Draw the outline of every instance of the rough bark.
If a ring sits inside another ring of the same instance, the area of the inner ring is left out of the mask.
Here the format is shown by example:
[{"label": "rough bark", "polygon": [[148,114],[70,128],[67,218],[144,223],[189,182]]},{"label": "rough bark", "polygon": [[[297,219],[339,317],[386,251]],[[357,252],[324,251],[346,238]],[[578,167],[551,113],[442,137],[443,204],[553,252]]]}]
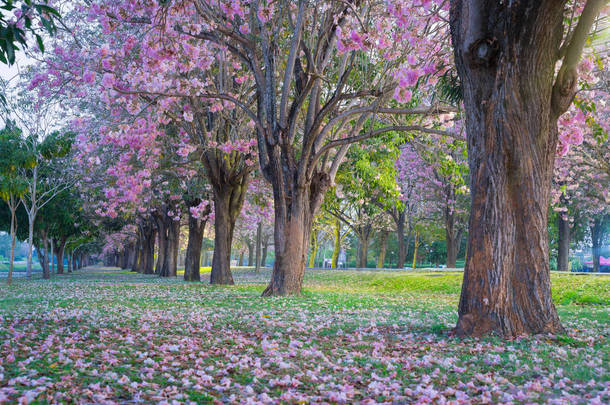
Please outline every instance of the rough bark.
[{"label": "rough bark", "polygon": [[[206,221],[200,218],[196,218],[189,212],[189,231],[185,262],[185,266],[184,281],[200,281],[201,253],[204,233],[205,231]],[[208,213],[206,213],[201,217],[207,217]]]},{"label": "rough bark", "polygon": [[[576,92],[577,75],[576,66],[595,13],[600,10],[604,0],[589,0],[573,34],[561,51],[564,1],[548,0],[534,0],[517,2],[499,2],[488,0],[452,0],[450,20],[455,59],[464,98],[470,173],[471,211],[469,226],[468,255],[459,307],[459,319],[455,331],[460,335],[496,334],[509,337],[527,334],[560,332],[562,328],[551,298],[547,226],[547,217],[555,152],[558,138],[557,119],[570,105]],[[557,62],[562,58],[562,64],[555,78]]]},{"label": "rough bark", "polygon": [[382,230],[380,233],[380,249],[377,264],[377,268],[383,268],[384,266],[387,248],[388,235],[388,231]]},{"label": "rough bark", "polygon": [[234,284],[233,278],[230,268],[230,261],[231,249],[236,219],[242,208],[247,188],[247,179],[233,184],[228,184],[213,186],[214,198],[215,222],[215,236],[214,249],[210,279],[210,284],[226,284],[230,285]]},{"label": "rough bark", "polygon": [[569,221],[563,218],[561,214],[559,214],[557,223],[558,229],[558,249],[557,266],[557,270],[562,271],[569,271],[569,263],[570,241],[571,238]]}]

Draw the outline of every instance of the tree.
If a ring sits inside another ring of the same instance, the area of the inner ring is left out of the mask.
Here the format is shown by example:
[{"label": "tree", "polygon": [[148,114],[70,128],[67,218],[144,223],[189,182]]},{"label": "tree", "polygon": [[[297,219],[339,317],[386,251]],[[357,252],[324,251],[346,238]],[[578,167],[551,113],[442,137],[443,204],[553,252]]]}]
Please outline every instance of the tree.
[{"label": "tree", "polygon": [[15,247],[17,228],[18,224],[17,219],[17,210],[21,202],[21,199],[26,190],[27,185],[24,179],[20,177],[20,170],[27,168],[32,162],[24,146],[21,133],[10,121],[8,126],[0,131],[0,196],[6,203],[10,212],[10,229],[9,233],[11,240],[11,249],[8,274],[7,279],[7,284],[11,284],[15,252]]},{"label": "tree", "polygon": [[[465,109],[471,196],[471,215],[469,225],[468,254],[459,306],[459,319],[455,331],[460,335],[479,335],[494,333],[507,337],[525,334],[561,332],[562,327],[551,297],[547,226],[547,219],[553,169],[558,140],[557,119],[568,109],[574,98],[578,79],[577,66],[589,33],[605,0],[588,0],[580,13],[578,2],[542,0],[511,2],[452,0],[450,22],[456,67],[460,77]],[[567,3],[574,7],[574,19],[565,17]]]}]

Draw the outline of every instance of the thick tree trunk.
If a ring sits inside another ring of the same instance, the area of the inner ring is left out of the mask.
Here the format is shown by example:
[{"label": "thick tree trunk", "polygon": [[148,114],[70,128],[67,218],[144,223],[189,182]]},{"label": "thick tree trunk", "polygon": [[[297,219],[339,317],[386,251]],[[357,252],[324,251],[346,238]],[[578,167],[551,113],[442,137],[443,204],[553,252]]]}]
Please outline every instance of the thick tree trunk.
[{"label": "thick tree trunk", "polygon": [[189,231],[186,254],[185,261],[185,266],[184,281],[200,281],[200,270],[201,264],[200,262],[203,239],[206,223],[206,221],[193,217],[189,211]]},{"label": "thick tree trunk", "polygon": [[210,284],[226,284],[230,285],[234,284],[233,278],[230,268],[230,261],[231,251],[235,222],[241,210],[243,203],[247,187],[247,183],[233,186],[225,183],[225,188],[214,188],[215,231],[214,249],[210,279]]},{"label": "thick tree trunk", "polygon": [[304,213],[300,216],[292,219],[288,222],[278,223],[278,219],[276,214],[275,234],[275,261],[271,281],[263,293],[263,296],[282,296],[300,294],[304,277],[305,266],[309,240],[309,234],[311,227],[310,216]]},{"label": "thick tree trunk", "polygon": [[382,230],[380,234],[380,249],[377,264],[377,268],[383,268],[384,266],[387,248],[388,232],[384,230]]},{"label": "thick tree trunk", "polygon": [[459,318],[456,328],[457,335],[473,335],[496,334],[508,337],[546,332],[555,333],[562,330],[551,296],[548,246],[547,215],[557,138],[557,118],[561,112],[556,109],[552,101],[555,69],[561,36],[563,2],[545,0],[510,2],[453,0],[451,11],[451,26],[456,64],[461,80],[465,106],[470,174],[471,206],[467,260],[459,306]]},{"label": "thick tree trunk", "polygon": [[[314,172],[310,181],[306,181],[303,176],[293,174],[289,176],[290,192],[278,183],[284,183],[284,175],[282,165],[279,160],[279,149],[275,149],[273,168],[274,177],[277,181],[273,181],[275,222],[274,234],[275,261],[271,279],[269,284],[263,292],[262,296],[276,296],[297,295],[301,293],[304,275],[310,235],[314,219],[319,210],[326,192],[331,186],[330,176],[326,173],[320,172]],[[300,185],[294,183],[294,178],[300,178]]]},{"label": "thick tree trunk", "polygon": [[62,236],[59,240],[57,246],[57,274],[63,274],[64,272],[64,255],[66,242],[67,238],[66,236]]},{"label": "thick tree trunk", "polygon": [[559,213],[557,227],[558,225],[558,249],[557,266],[557,270],[562,271],[569,271],[569,263],[570,241],[570,228],[569,221],[563,218]]}]

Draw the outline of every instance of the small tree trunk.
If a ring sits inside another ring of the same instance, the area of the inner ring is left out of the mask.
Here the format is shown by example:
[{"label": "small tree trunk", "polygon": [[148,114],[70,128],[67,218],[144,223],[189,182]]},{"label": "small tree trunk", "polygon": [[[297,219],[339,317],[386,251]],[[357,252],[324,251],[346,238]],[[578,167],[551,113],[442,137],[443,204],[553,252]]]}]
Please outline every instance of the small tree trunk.
[{"label": "small tree trunk", "polygon": [[248,259],[247,265],[249,266],[253,266],[254,260],[254,246],[253,242],[249,240],[247,243],[248,254],[247,261]]},{"label": "small tree trunk", "polygon": [[64,255],[67,238],[66,236],[62,236],[59,240],[58,242],[57,249],[57,274],[63,274],[64,272]]},{"label": "small tree trunk", "polygon": [[610,215],[606,215],[604,216],[595,218],[591,224],[590,228],[592,243],[593,269],[594,272],[599,272],[601,264],[600,258],[601,254],[601,250],[604,234],[604,228],[606,227],[606,223],[610,220]]},{"label": "small tree trunk", "polygon": [[200,262],[202,245],[206,222],[206,221],[193,217],[189,210],[189,232],[188,239],[185,262],[185,266],[184,281],[200,281]]},{"label": "small tree trunk", "polygon": [[264,267],[266,266],[266,261],[268,252],[269,242],[269,241],[265,239],[263,243],[262,249],[261,266]]},{"label": "small tree trunk", "polygon": [[404,208],[399,212],[398,212],[396,224],[396,232],[398,244],[398,250],[397,267],[401,269],[405,267],[405,263],[406,259],[408,245],[405,242],[405,230],[406,212]]},{"label": "small tree trunk", "polygon": [[55,272],[55,255],[56,251],[55,247],[56,245],[56,239],[52,238],[50,238],[50,258],[51,262],[50,269],[50,274],[56,273]]},{"label": "small tree trunk", "polygon": [[569,271],[569,262],[570,240],[570,228],[569,221],[563,218],[561,214],[558,214],[558,249],[557,266],[557,270],[562,271]]},{"label": "small tree trunk", "polygon": [[34,240],[33,242],[34,232],[34,218],[30,213],[28,216],[28,250],[27,261],[26,274],[26,278],[31,278],[32,274],[33,250],[33,246]]},{"label": "small tree trunk", "polygon": [[158,254],[155,269],[155,273],[161,276],[167,276],[168,272],[167,265],[167,260],[166,258],[168,246],[168,231],[165,219],[166,214],[156,211],[153,215],[154,221],[156,225],[157,231],[157,250]]},{"label": "small tree trunk", "polygon": [[169,218],[171,222],[169,223],[168,230],[168,238],[167,261],[167,265],[168,277],[176,277],[177,275],[178,257],[179,249],[180,221],[175,221]]},{"label": "small tree trunk", "polygon": [[315,260],[317,255],[318,247],[318,240],[317,242],[318,235],[318,231],[317,229],[310,233],[310,251],[308,267],[312,268],[315,267]]},{"label": "small tree trunk", "polygon": [[331,268],[336,269],[338,265],[338,259],[340,254],[341,246],[341,223],[338,218],[334,218],[333,225],[332,223],[333,229],[333,240],[334,238],[333,251],[331,261]]},{"label": "small tree trunk", "polygon": [[367,264],[369,243],[368,231],[367,234],[363,234],[359,235],[359,243],[360,247],[359,250],[359,254],[358,267],[361,268],[367,268]]},{"label": "small tree trunk", "polygon": [[256,238],[255,269],[257,273],[260,271],[261,261],[261,246],[262,228],[262,224],[263,223],[259,222],[257,228]]},{"label": "small tree trunk", "polygon": [[388,231],[384,230],[382,230],[380,236],[380,248],[377,265],[377,268],[383,268],[384,266],[386,254],[387,246],[388,235]]},{"label": "small tree trunk", "polygon": [[12,278],[14,262],[15,253],[16,235],[17,222],[16,211],[17,207],[13,202],[15,198],[11,195],[10,203],[11,217],[10,233],[11,241],[11,253],[9,265],[9,269],[7,277],[7,283],[9,286],[12,282]]},{"label": "small tree trunk", "polygon": [[419,244],[419,232],[416,230],[414,241],[414,247],[413,258],[412,269],[414,270],[416,269],[417,259],[418,250]]}]

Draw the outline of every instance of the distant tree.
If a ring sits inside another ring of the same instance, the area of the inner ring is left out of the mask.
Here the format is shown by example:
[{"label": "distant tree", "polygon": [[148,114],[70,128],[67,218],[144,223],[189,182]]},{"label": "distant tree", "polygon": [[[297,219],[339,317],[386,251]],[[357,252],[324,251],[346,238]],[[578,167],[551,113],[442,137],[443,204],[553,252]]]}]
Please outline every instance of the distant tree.
[{"label": "distant tree", "polygon": [[20,176],[20,170],[27,168],[32,163],[31,156],[27,153],[21,133],[10,121],[5,128],[0,131],[0,198],[5,201],[10,212],[10,233],[11,242],[9,268],[7,283],[11,285],[15,251],[15,247],[17,228],[17,210],[26,191],[27,185],[25,179]]}]

